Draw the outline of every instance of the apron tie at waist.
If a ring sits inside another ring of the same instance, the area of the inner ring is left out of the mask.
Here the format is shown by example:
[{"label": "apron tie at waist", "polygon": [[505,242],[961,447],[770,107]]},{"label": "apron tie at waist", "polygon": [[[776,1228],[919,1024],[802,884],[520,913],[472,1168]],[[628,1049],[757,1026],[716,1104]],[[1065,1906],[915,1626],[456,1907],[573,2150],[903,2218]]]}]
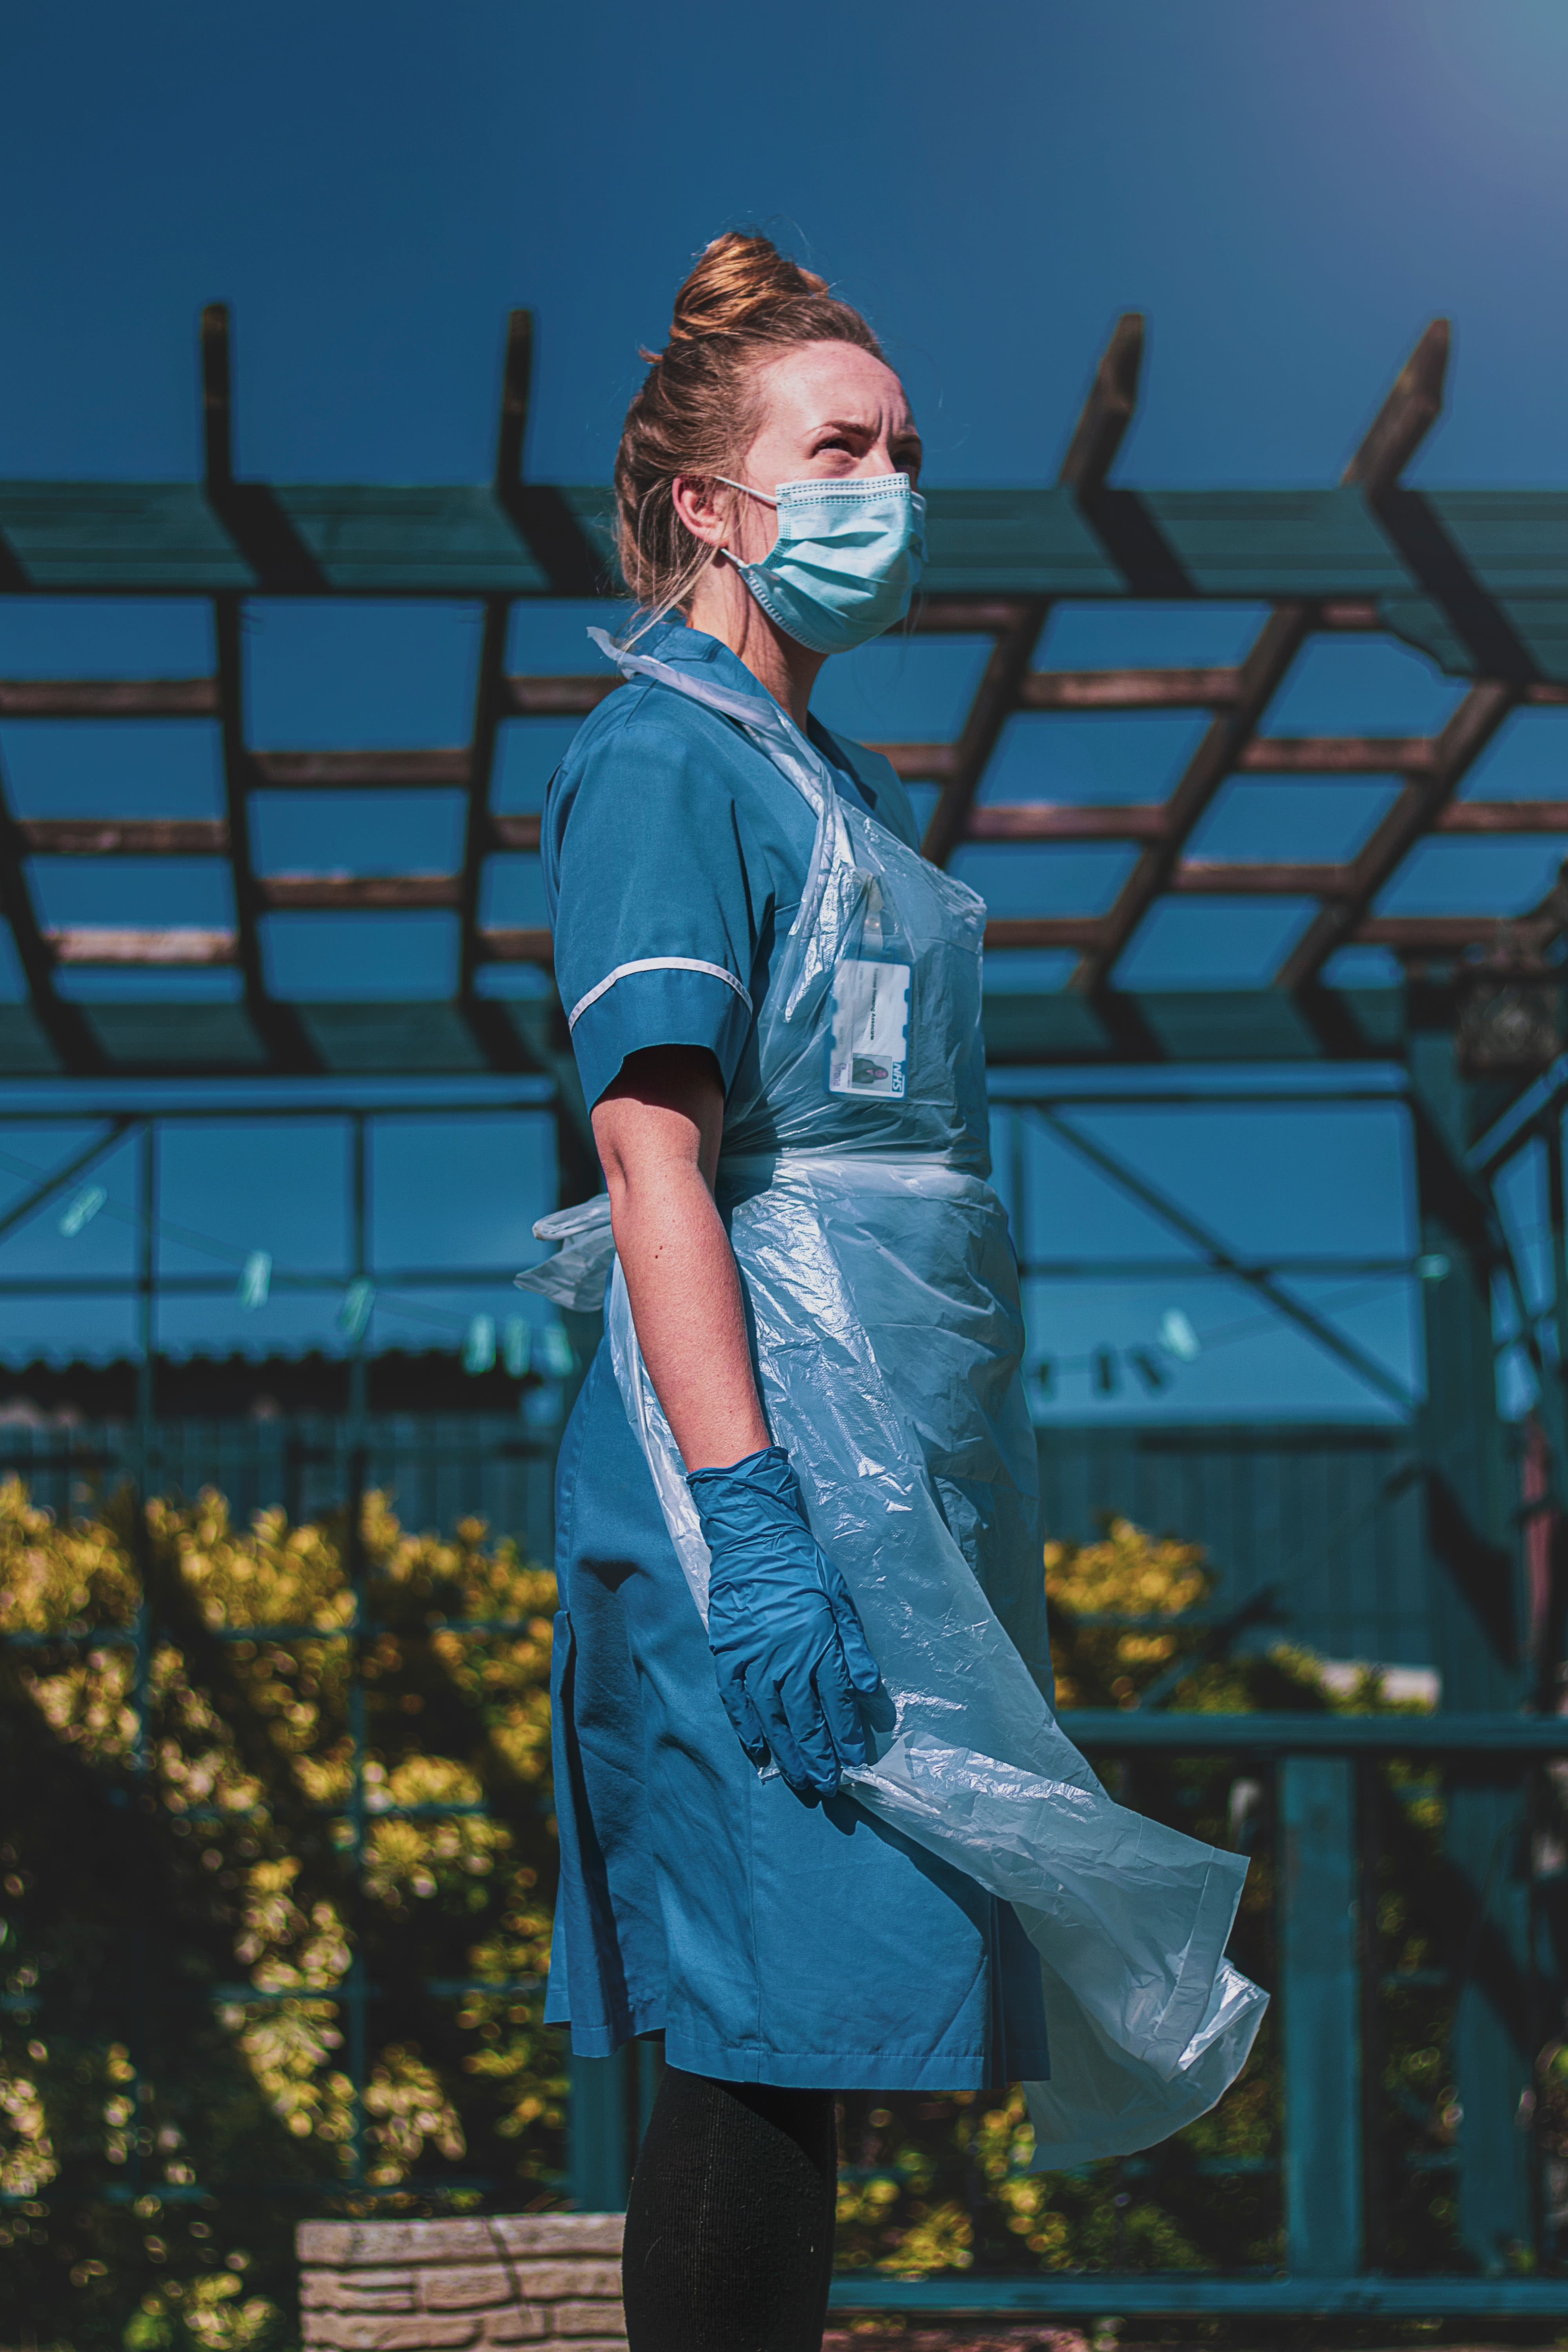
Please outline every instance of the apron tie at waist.
[{"label": "apron tie at waist", "polygon": [[964,1166],[952,1153],[912,1150],[899,1152],[851,1152],[831,1148],[782,1146],[767,1151],[721,1153],[717,1173],[719,1183],[737,1180],[749,1182],[778,1173],[818,1171],[851,1180],[858,1171],[869,1177],[890,1175],[915,1178],[926,1173],[940,1172],[983,1181],[978,1170]]},{"label": "apron tie at waist", "polygon": [[[910,1192],[947,1192],[985,1182],[977,1171],[963,1168],[951,1155],[940,1153],[853,1153],[809,1148],[783,1147],[773,1151],[721,1156],[717,1174],[719,1190],[752,1194],[766,1189],[777,1175],[820,1173],[853,1186],[858,1178],[869,1188],[889,1183]],[[587,1202],[540,1219],[533,1227],[534,1237],[561,1244],[555,1255],[513,1277],[515,1287],[542,1296],[571,1312],[599,1313],[615,1255],[608,1194],[603,1192]]]}]

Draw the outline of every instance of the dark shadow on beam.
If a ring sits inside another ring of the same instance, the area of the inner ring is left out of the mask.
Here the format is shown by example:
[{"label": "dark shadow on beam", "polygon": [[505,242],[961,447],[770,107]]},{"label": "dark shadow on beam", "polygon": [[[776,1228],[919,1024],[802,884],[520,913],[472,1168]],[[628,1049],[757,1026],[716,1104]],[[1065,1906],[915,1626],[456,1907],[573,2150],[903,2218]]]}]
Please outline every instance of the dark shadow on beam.
[{"label": "dark shadow on beam", "polygon": [[1396,485],[1368,499],[1374,515],[1418,583],[1436,602],[1474,659],[1478,675],[1521,686],[1534,684],[1541,675],[1534,659],[1500,605],[1481,583],[1424,493]]},{"label": "dark shadow on beam", "polygon": [[323,572],[268,484],[236,481],[232,460],[232,394],[229,315],[226,304],[210,304],[203,310],[201,325],[205,457],[204,491],[209,504],[265,589],[281,593],[321,593],[330,586]]}]

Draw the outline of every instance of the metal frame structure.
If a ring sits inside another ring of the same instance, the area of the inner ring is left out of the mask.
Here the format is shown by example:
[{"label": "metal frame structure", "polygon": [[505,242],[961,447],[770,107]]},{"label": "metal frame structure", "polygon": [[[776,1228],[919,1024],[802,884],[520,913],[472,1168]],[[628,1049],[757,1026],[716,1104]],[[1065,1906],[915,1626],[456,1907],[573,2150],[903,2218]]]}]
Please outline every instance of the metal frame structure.
[{"label": "metal frame structure", "polygon": [[[136,1301],[136,1411],[113,1446],[89,1451],[69,1441],[22,1466],[70,1479],[86,1468],[129,1489],[132,1516],[168,1487],[163,1426],[158,1410],[158,1303],[162,1294],[208,1296],[233,1291],[232,1276],[165,1276],[159,1270],[158,1129],[161,1122],[216,1115],[190,1109],[137,1117],[111,1108],[102,1113],[108,1131],[28,1190],[0,1219],[2,1235],[45,1212],[110,1151],[129,1139],[136,1145],[135,1270],[126,1283],[98,1276],[73,1286],[58,1277],[0,1278],[0,1296],[113,1296],[129,1287]],[[362,1528],[377,1446],[368,1390],[373,1305],[368,1127],[376,1113],[407,1117],[408,1104],[320,1106],[302,1114],[342,1118],[349,1125],[348,1265],[342,1276],[282,1276],[279,1287],[342,1296],[353,1310],[345,1328],[345,1406],[335,1448],[353,1615],[337,1628],[274,1622],[207,1629],[218,1642],[344,1642],[356,1660],[381,1631],[369,1609]],[[159,1623],[146,1579],[132,1622],[61,1633],[9,1632],[0,1641],[20,1651],[119,1647],[131,1650],[135,1666],[126,1702],[136,1724],[132,1776],[139,1781],[150,1771],[144,1732]],[[351,1891],[363,1871],[367,1829],[378,1820],[431,1820],[484,1812],[483,1802],[424,1801],[411,1807],[390,1806],[368,1786],[364,1687],[356,1675],[351,1685],[348,1719],[350,1791],[346,1805],[321,1809],[347,1822],[349,1834],[341,1854]],[[377,1994],[356,1948],[344,1979],[321,1996],[342,2012],[353,2121],[350,2164],[342,2193],[370,2200],[383,2194],[365,2177],[369,2025]],[[235,2190],[310,2199],[328,2193],[326,2183],[171,2183],[160,2178],[156,2192],[163,2202],[197,2202]],[[426,1981],[423,1990],[435,2001],[459,2000],[470,1993],[532,1994],[539,1984],[531,1979]],[[496,1268],[398,1269],[388,1287],[460,1287],[466,1281],[495,1282]],[[239,1982],[211,1986],[197,1997],[215,2006],[262,2007],[300,1998]],[[439,1620],[441,1633],[467,1639],[527,1633],[529,1620]],[[139,2136],[133,2136],[126,2179],[110,2192],[111,2201],[134,2205],[148,2185]],[[507,1452],[552,1460],[559,1440],[559,1427],[514,1434]],[[0,2015],[47,2016],[47,1990],[0,1993]],[[146,2001],[145,1921],[131,1928],[137,1956],[130,1978],[139,2002]],[[481,1111],[542,1108],[537,1087],[526,1087],[518,1098],[485,1098],[474,1107]],[[442,2179],[436,2189],[494,2191],[494,2181]],[[132,2068],[144,2066],[143,2034],[132,2024],[130,2047]],[[226,1118],[275,1117],[281,1105],[215,1114]],[[17,1467],[0,1439],[0,1472]],[[3,2194],[0,2207],[26,2205],[26,2196]],[[185,1820],[205,1818],[198,1807],[185,1809]]]},{"label": "metal frame structure", "polygon": [[[1513,711],[1568,704],[1568,495],[1544,492],[1421,492],[1401,478],[1441,406],[1448,329],[1427,329],[1335,488],[1283,491],[1134,490],[1111,479],[1137,396],[1143,325],[1129,315],[1111,336],[1053,487],[930,492],[931,566],[913,630],[990,642],[970,709],[952,740],[882,745],[906,781],[937,788],[923,845],[940,862],[963,846],[1123,843],[1137,856],[1103,913],[993,919],[990,948],[1069,950],[1078,961],[1067,989],[988,998],[986,1048],[997,1066],[1101,1063],[1358,1061],[1404,1065],[1414,1125],[1421,1261],[1447,1274],[1421,1286],[1428,1388],[1410,1409],[1444,1697],[1430,1727],[1261,1717],[1079,1718],[1074,1731],[1089,1750],[1211,1748],[1277,1761],[1289,1853],[1279,1927],[1287,2076],[1288,2279],[840,2281],[836,2299],[858,2308],[1568,2313],[1568,2280],[1509,2272],[1540,2250],[1535,2180],[1516,2116],[1531,2080],[1528,1983],[1561,2002],[1563,1963],[1545,1945],[1526,1784],[1568,1747],[1554,1686],[1562,1629],[1555,1537],[1568,1492],[1568,1274],[1558,1097],[1542,1089],[1475,1142],[1559,1042],[1560,892],[1507,926],[1488,913],[1396,916],[1378,901],[1424,840],[1568,835],[1568,800],[1463,799],[1466,775]],[[0,793],[0,900],[29,989],[26,1006],[0,1009],[0,1074],[151,1080],[173,1074],[339,1079],[367,1067],[537,1074],[552,1085],[567,1200],[596,1188],[597,1174],[558,1006],[486,992],[489,967],[550,964],[548,935],[480,920],[486,860],[537,853],[541,820],[490,805],[501,725],[584,714],[616,686],[612,676],[511,675],[506,646],[514,605],[613,593],[609,500],[604,490],[529,483],[523,468],[531,344],[526,312],[510,321],[493,481],[479,487],[272,485],[235,476],[228,317],[216,306],[201,321],[205,467],[200,483],[0,482],[0,595],[205,598],[212,605],[214,672],[179,679],[0,679],[0,719],[190,719],[220,730],[226,814],[216,820],[20,817]],[[1375,1754],[1424,1747],[1445,1756],[1455,1908],[1476,1927],[1479,1964],[1456,1977],[1455,2069],[1466,2120],[1458,2153],[1459,2231],[1476,2275],[1389,2282],[1363,2268],[1356,1779]],[[247,740],[241,627],[252,598],[447,599],[483,608],[473,717],[465,744],[419,751],[257,751]],[[1129,805],[996,804],[983,788],[1014,714],[1204,713],[1203,735],[1165,800]],[[270,981],[263,926],[275,911],[447,912],[460,940],[451,1003],[325,1008],[282,998]],[[420,788],[464,796],[462,854],[441,874],[297,874],[262,870],[252,832],[257,800],[269,792]],[[1466,688],[1450,719],[1432,737],[1270,734],[1269,709],[1314,637],[1383,631],[1423,650]],[[1516,1464],[1495,1410],[1493,1295],[1516,1280],[1489,1178],[1539,1131],[1552,1154],[1553,1313],[1525,1318],[1549,1459],[1521,1517]],[[1393,779],[1389,810],[1346,862],[1215,861],[1193,853],[1194,830],[1228,777]],[[1308,899],[1315,908],[1267,987],[1243,991],[1131,989],[1121,961],[1156,906],[1182,899]],[[1243,659],[1226,667],[1064,669],[1035,667],[1052,609],[1093,600],[1267,604],[1270,613]],[[39,914],[28,861],[37,857],[226,859],[236,908],[231,928],[47,927]],[[576,2064],[574,2183],[580,2202],[613,2202],[624,2186],[627,2124],[648,2089],[626,2062]],[[60,988],[62,971],[233,970],[235,1005],[94,1005]],[[1304,1327],[1283,1270],[1243,1264],[1144,1183],[1143,1204]],[[1331,959],[1347,946],[1382,947],[1404,964],[1403,990],[1336,986]],[[1388,1393],[1381,1366],[1352,1366]]]}]

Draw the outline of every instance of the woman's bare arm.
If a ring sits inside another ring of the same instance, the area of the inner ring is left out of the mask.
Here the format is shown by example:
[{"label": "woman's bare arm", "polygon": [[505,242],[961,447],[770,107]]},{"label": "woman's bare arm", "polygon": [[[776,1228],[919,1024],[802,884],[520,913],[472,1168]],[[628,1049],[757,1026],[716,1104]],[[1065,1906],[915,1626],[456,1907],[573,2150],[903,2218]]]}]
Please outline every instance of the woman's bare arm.
[{"label": "woman's bare arm", "polygon": [[753,1379],[738,1271],[711,1191],[722,1131],[723,1097],[718,1065],[705,1049],[665,1045],[632,1054],[593,1111],[594,1134],[607,1181],[615,1237],[645,1364],[689,1471],[729,1465],[771,1444]]}]

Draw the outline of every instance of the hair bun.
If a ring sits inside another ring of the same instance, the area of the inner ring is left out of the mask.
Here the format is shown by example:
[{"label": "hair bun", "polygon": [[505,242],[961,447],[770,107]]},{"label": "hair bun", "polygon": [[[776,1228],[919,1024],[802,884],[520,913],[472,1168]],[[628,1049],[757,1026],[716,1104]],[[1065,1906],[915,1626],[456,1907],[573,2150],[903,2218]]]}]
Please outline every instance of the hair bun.
[{"label": "hair bun", "polygon": [[670,332],[670,345],[705,337],[733,332],[795,300],[826,294],[826,280],[782,255],[769,238],[728,230],[708,245],[677,294]]}]

